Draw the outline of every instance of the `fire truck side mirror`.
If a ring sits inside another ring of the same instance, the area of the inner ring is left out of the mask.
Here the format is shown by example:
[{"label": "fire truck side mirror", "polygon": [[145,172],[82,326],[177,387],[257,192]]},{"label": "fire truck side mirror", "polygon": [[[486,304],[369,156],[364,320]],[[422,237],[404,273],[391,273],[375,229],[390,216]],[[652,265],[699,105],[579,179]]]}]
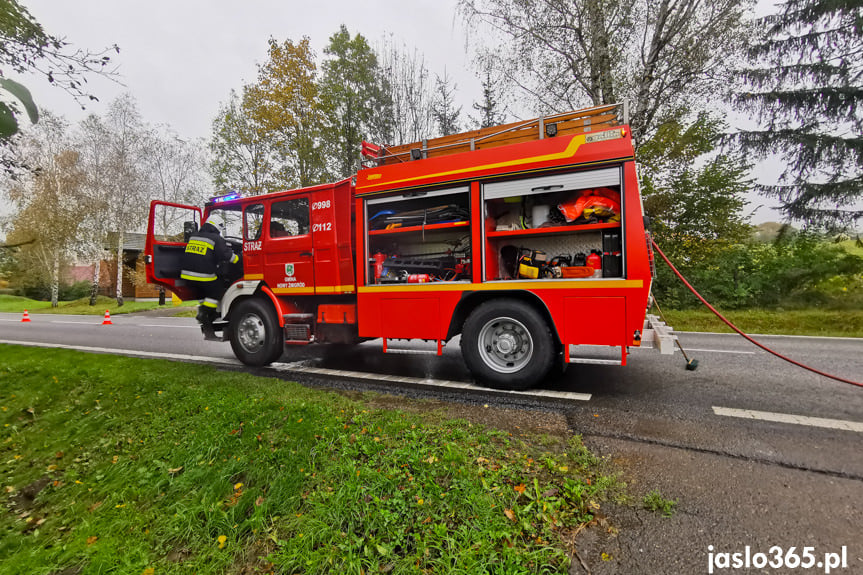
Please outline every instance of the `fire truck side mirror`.
[{"label": "fire truck side mirror", "polygon": [[189,239],[192,234],[198,231],[198,227],[197,222],[193,221],[184,221],[183,226],[183,241],[187,243]]}]

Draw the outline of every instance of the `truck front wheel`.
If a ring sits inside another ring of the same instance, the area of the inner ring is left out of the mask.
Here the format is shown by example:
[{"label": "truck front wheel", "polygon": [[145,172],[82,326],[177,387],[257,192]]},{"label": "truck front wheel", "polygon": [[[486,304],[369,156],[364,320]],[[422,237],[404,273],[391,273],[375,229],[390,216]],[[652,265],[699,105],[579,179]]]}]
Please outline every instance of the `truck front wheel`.
[{"label": "truck front wheel", "polygon": [[554,362],[554,343],[547,323],[534,308],[522,301],[510,299],[501,299],[484,302],[472,312],[465,322],[461,339],[462,354],[469,369],[479,381],[489,386],[501,389],[520,390],[527,389],[542,380],[548,373]]},{"label": "truck front wheel", "polygon": [[267,365],[280,358],[284,350],[284,339],[274,312],[268,304],[258,299],[247,299],[240,302],[235,310],[231,312],[230,331],[230,340],[232,348],[237,358],[243,363],[250,366],[262,366]]}]

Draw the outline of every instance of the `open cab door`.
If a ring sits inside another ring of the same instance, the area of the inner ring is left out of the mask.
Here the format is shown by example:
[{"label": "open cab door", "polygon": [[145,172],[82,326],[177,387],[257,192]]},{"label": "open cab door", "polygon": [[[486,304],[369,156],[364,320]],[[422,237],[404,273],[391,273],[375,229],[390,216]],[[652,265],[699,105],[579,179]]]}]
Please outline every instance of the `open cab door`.
[{"label": "open cab door", "polygon": [[200,208],[155,200],[151,202],[149,216],[145,249],[146,277],[148,282],[167,288],[174,293],[182,300],[194,299],[194,292],[180,277],[182,255],[190,236],[200,228],[202,221],[202,212]]}]

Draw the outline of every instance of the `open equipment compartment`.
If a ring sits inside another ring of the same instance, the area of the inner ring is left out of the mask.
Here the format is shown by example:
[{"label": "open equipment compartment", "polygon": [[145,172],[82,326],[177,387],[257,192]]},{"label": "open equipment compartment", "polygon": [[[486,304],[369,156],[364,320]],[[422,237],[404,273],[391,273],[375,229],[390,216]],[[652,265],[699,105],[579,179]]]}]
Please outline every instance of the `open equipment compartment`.
[{"label": "open equipment compartment", "polygon": [[[622,229],[620,221],[624,210],[621,167],[611,167],[535,177],[486,182],[482,186],[484,213],[484,240],[483,274],[486,281],[519,279],[532,280],[607,278],[625,278]],[[587,269],[592,263],[594,270]]]},{"label": "open equipment compartment", "polygon": [[394,284],[415,284],[435,282],[471,282],[471,254],[470,195],[468,185],[432,190],[403,191],[399,194],[365,199],[366,260],[368,264],[366,285]]}]

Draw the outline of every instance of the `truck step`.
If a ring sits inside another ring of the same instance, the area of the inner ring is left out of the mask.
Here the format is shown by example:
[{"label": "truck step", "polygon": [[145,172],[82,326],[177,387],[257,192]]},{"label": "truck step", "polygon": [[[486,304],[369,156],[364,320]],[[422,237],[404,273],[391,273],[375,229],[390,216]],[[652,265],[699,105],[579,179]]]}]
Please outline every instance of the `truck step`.
[{"label": "truck step", "polygon": [[626,365],[626,359],[627,351],[625,347],[619,346],[587,345],[573,345],[567,347],[567,363],[571,363],[601,365]]},{"label": "truck step", "polygon": [[605,365],[622,365],[622,360],[608,359],[584,358],[574,357],[569,357],[568,363],[588,364]]},{"label": "truck step", "polygon": [[387,338],[382,338],[382,350],[386,355],[387,353],[409,355],[433,355],[442,356],[443,343],[442,340],[434,340],[436,347],[435,349],[421,348],[391,348]]},{"label": "truck step", "polygon": [[395,348],[388,348],[385,353],[392,354],[415,355],[437,355],[436,350],[417,349]]},{"label": "truck step", "polygon": [[289,313],[283,315],[284,320],[286,324],[307,323],[314,319],[314,314],[310,313]]}]

